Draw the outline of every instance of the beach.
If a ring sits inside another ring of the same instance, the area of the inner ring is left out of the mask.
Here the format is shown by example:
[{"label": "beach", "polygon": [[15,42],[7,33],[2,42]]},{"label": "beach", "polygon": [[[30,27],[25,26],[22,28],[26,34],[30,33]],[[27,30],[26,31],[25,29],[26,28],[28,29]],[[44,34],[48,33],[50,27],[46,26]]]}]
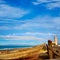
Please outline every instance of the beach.
[{"label": "beach", "polygon": [[21,60],[22,59],[27,59],[25,60],[31,59],[29,60],[34,59],[38,59],[41,53],[45,53],[46,52],[43,48],[44,45],[39,45],[34,47],[28,48],[23,48],[19,49],[21,48],[17,49],[5,50],[1,50],[0,53],[0,59],[4,59],[2,60],[7,59],[13,59],[11,60],[16,59],[14,60],[19,59]]}]

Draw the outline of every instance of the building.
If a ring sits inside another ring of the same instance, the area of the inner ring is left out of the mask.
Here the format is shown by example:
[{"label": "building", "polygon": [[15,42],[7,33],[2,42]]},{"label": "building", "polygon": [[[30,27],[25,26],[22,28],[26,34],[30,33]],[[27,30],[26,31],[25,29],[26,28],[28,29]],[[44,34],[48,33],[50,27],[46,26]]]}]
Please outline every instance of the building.
[{"label": "building", "polygon": [[54,41],[57,46],[58,44],[58,39],[56,35],[54,37]]},{"label": "building", "polygon": [[58,39],[56,35],[54,37],[54,42],[51,43],[54,45],[58,45]]}]

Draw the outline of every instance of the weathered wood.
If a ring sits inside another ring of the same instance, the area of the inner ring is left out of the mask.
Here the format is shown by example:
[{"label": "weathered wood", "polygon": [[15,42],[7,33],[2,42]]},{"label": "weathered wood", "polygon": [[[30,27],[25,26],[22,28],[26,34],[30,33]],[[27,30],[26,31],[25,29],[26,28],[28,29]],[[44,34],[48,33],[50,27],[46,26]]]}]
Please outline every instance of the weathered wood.
[{"label": "weathered wood", "polygon": [[58,53],[54,50],[53,49],[52,47],[48,46],[49,50],[53,52],[51,53],[53,53],[58,56],[60,57],[60,54]]},{"label": "weathered wood", "polygon": [[58,47],[57,45],[55,49],[54,47],[56,46],[52,46],[52,41],[50,40],[48,40],[47,50],[48,52],[49,59],[54,59],[52,58],[56,56],[60,57],[60,53],[59,49],[56,48]]},{"label": "weathered wood", "polygon": [[[53,54],[51,50],[48,48],[48,53],[49,59],[52,59],[53,58]],[[50,40],[48,40],[48,46],[51,47],[52,50],[52,41]]]}]

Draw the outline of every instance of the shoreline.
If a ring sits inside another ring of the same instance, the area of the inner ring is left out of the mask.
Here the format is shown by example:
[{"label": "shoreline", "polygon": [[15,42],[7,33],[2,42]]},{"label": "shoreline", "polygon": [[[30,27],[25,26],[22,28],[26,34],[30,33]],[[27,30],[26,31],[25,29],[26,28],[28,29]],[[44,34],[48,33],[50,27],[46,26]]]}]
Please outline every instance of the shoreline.
[{"label": "shoreline", "polygon": [[1,50],[0,53],[0,59],[12,59],[25,58],[34,57],[35,59],[35,56],[39,56],[40,53],[43,53],[43,46],[45,45],[37,45],[39,46],[35,46],[30,48],[24,48],[20,49],[22,48],[17,49],[7,50]]}]

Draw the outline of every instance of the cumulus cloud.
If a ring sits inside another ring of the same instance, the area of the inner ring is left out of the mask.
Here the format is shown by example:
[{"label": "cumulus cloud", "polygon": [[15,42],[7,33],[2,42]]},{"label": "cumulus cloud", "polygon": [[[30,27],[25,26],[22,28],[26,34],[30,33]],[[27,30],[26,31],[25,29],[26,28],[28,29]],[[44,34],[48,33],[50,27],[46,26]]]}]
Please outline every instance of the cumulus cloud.
[{"label": "cumulus cloud", "polygon": [[28,13],[30,12],[28,11],[26,11],[20,8],[13,7],[6,4],[0,4],[0,18],[19,18],[23,16]]}]

